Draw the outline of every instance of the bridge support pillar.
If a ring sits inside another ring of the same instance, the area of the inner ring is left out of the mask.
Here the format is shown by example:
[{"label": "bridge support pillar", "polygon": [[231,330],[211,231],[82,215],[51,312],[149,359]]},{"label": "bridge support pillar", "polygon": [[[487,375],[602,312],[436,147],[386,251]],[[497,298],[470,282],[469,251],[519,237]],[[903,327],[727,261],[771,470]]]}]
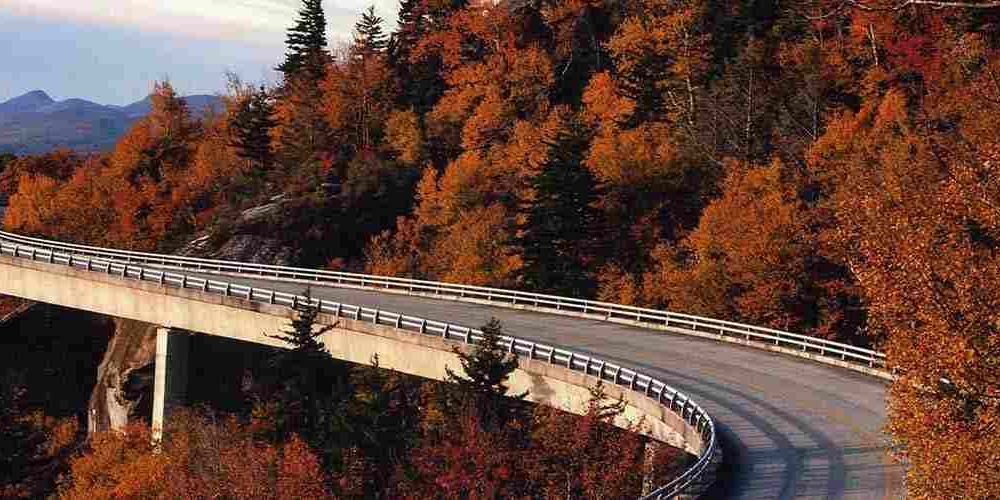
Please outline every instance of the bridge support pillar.
[{"label": "bridge support pillar", "polygon": [[173,410],[185,404],[187,390],[190,348],[190,337],[188,333],[180,330],[162,327],[157,329],[154,375],[154,391],[152,425],[153,439],[158,442],[162,437],[167,419]]}]

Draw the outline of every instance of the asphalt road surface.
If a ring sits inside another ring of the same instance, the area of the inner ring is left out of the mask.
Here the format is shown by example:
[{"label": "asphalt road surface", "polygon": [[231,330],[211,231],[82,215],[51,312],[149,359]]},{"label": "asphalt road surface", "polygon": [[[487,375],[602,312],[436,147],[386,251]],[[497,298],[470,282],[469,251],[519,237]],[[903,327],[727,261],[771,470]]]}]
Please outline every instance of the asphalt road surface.
[{"label": "asphalt road surface", "polygon": [[[725,458],[715,497],[747,499],[888,499],[905,498],[902,468],[891,461],[884,432],[886,383],[875,378],[797,358],[736,345],[591,320],[443,300],[312,285],[312,297],[477,327],[494,316],[502,321],[505,333],[604,357],[651,374],[691,396],[716,419]],[[302,294],[306,285],[250,279],[212,277],[264,288]]]}]

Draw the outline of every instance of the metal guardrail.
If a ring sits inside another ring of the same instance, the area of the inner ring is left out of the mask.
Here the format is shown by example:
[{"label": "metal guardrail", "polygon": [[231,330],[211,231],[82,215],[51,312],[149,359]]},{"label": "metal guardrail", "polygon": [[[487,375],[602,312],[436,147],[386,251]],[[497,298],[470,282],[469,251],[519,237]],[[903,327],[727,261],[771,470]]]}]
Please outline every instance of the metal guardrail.
[{"label": "metal guardrail", "polygon": [[594,301],[510,290],[361,274],[266,265],[106,249],[26,237],[0,231],[0,240],[36,247],[133,263],[139,263],[169,268],[223,274],[253,275],[271,279],[311,282],[333,286],[364,288],[487,302],[494,305],[522,307],[559,314],[573,313],[607,321],[635,323],[682,333],[693,332],[781,347],[877,369],[886,368],[886,357],[884,353],[861,347],[768,328],[673,312]]},{"label": "metal guardrail", "polygon": [[[171,266],[175,258],[167,256],[99,249],[35,239],[0,232],[0,254],[78,269],[184,289],[190,289],[263,303],[295,307],[307,304],[335,317],[365,321],[423,335],[429,335],[474,345],[483,340],[482,331],[468,327],[369,308],[198,277],[135,265],[119,259],[141,259],[139,263]],[[658,487],[642,499],[669,499],[683,493],[701,479],[711,463],[719,445],[713,418],[687,395],[657,379],[621,365],[576,352],[511,336],[502,336],[502,342],[510,352],[523,358],[557,364],[627,389],[653,399],[678,416],[700,434],[703,444],[703,450],[697,461],[683,473],[666,484]],[[253,273],[268,268],[299,275],[301,270],[252,265]],[[204,260],[176,257],[177,261],[187,265]],[[228,267],[234,263],[220,263]],[[348,273],[331,273],[342,276]]]}]

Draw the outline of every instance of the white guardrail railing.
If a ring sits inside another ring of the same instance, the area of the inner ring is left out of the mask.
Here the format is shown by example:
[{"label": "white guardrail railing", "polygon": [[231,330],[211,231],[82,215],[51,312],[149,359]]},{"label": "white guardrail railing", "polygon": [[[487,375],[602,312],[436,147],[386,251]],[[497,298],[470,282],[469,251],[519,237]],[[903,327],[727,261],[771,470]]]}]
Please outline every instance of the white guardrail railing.
[{"label": "white guardrail railing", "polygon": [[[385,311],[172,272],[162,269],[150,269],[139,264],[207,271],[213,270],[196,266],[211,266],[217,272],[243,273],[273,277],[303,279],[307,276],[323,276],[334,279],[364,280],[361,285],[409,282],[415,287],[433,287],[434,283],[271,266],[225,262],[96,248],[25,237],[0,231],[0,254],[152,283],[234,297],[256,302],[295,307],[308,305],[335,316],[387,326],[406,331],[474,345],[482,340],[482,331],[468,327]],[[642,499],[670,499],[682,494],[701,481],[719,449],[714,420],[688,396],[659,380],[618,364],[573,351],[510,336],[503,336],[502,341],[510,352],[524,358],[556,364],[603,380],[653,399],[678,416],[701,436],[703,449],[694,464],[676,478],[656,488]],[[495,290],[484,288],[437,284],[439,288],[476,290],[480,293],[503,293],[522,301],[526,297],[538,297],[539,305],[551,300],[553,305],[560,305],[556,297]],[[598,304],[586,301],[572,301],[581,303]]]},{"label": "white guardrail railing", "polygon": [[576,313],[603,320],[636,323],[661,329],[669,328],[680,333],[708,334],[721,339],[735,339],[789,349],[880,370],[886,367],[886,354],[870,349],[768,328],[673,312],[527,292],[408,279],[341,272],[245,263],[98,248],[26,237],[0,231],[0,241],[127,262],[208,273],[260,276],[267,279],[308,282],[331,286],[362,288],[486,302],[498,306],[514,306],[561,314]]}]

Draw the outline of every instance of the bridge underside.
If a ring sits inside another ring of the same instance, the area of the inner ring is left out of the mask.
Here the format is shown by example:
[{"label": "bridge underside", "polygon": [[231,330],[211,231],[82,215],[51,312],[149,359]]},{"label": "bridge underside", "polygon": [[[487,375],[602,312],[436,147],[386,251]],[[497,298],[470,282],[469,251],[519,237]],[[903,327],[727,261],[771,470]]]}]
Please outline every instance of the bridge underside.
[{"label": "bridge underside", "polygon": [[[284,347],[281,342],[268,336],[285,329],[293,313],[289,307],[265,304],[191,290],[160,286],[154,283],[133,281],[67,267],[0,256],[0,293],[46,303],[159,325],[163,327],[158,336],[156,400],[154,404],[154,427],[160,426],[169,411],[170,401],[182,394],[183,376],[170,369],[175,362],[183,366],[183,357],[176,354],[185,341],[170,329],[186,330],[274,347]],[[333,356],[345,361],[367,365],[376,353],[381,367],[434,380],[445,380],[447,367],[459,371],[460,364],[453,350],[455,342],[405,332],[386,326],[321,314],[317,318],[320,325],[334,326],[321,339]],[[528,400],[578,414],[584,413],[596,378],[540,361],[522,360],[521,367],[511,378],[510,385],[514,393],[528,391]],[[610,398],[623,397],[628,406],[620,425],[627,425],[642,419],[645,432],[654,438],[697,455],[705,446],[700,435],[673,413],[648,398],[609,384],[606,388]]]}]

